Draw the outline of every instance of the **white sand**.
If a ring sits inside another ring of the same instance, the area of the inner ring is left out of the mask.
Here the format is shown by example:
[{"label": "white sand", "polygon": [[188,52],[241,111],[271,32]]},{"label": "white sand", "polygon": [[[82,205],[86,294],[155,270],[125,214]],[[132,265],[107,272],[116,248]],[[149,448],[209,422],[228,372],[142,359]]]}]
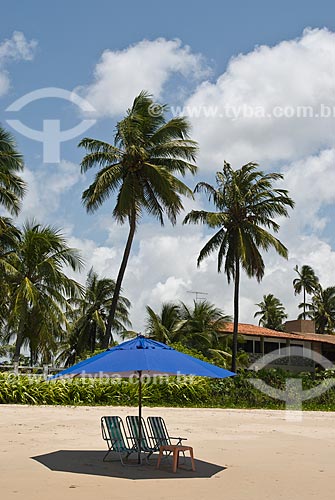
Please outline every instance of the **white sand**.
[{"label": "white sand", "polygon": [[194,447],[197,469],[194,473],[184,468],[173,474],[168,463],[158,472],[154,466],[122,467],[119,462],[103,463],[102,458],[106,448],[101,438],[99,421],[101,416],[114,414],[124,417],[128,414],[136,414],[136,408],[73,407],[40,407],[0,405],[0,500],[55,500],[79,499],[84,500],[126,499],[137,500],[183,499],[276,500],[282,498],[286,500],[335,500],[335,417],[333,413],[304,412],[302,422],[285,421],[285,412],[202,409],[144,409],[144,416],[159,415],[164,417],[172,435],[189,437],[187,443]]}]

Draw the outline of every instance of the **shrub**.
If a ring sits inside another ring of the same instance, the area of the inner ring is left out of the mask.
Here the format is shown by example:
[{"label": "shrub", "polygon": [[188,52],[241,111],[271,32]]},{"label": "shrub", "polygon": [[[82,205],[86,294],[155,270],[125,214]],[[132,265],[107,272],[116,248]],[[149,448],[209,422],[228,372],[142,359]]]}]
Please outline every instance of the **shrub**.
[{"label": "shrub", "polygon": [[[272,398],[261,392],[250,383],[250,378],[259,378],[271,386],[280,389],[285,389],[287,378],[292,378],[293,374],[278,370],[263,370],[256,372],[241,370],[236,377],[219,380],[214,380],[203,378],[171,377],[164,379],[156,379],[144,380],[142,388],[143,404],[147,406],[245,408],[253,408],[284,409],[285,403]],[[117,405],[136,406],[138,402],[138,383],[124,379],[118,380],[110,379],[81,379],[46,381],[41,377],[21,376],[16,376],[6,373],[0,373],[0,403],[63,405]],[[312,388],[323,382],[329,383],[329,389],[321,395],[303,403],[303,408],[310,410],[330,410],[335,411],[335,389],[332,385],[335,372],[318,372],[314,374],[306,373],[294,376],[302,380],[302,385],[304,390]]]}]

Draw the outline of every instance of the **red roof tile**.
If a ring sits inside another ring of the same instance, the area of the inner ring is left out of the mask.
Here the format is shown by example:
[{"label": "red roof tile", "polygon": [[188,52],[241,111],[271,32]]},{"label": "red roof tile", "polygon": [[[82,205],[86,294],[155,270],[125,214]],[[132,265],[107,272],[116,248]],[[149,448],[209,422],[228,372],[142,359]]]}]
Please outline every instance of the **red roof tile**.
[{"label": "red roof tile", "polygon": [[[296,332],[289,333],[285,332],[280,332],[259,326],[250,324],[239,323],[239,334],[246,336],[259,336],[273,338],[277,338],[299,340],[311,341],[324,343],[335,344],[335,335],[315,334],[304,334]],[[226,323],[225,327],[223,331],[229,333],[233,333],[233,323]]]}]

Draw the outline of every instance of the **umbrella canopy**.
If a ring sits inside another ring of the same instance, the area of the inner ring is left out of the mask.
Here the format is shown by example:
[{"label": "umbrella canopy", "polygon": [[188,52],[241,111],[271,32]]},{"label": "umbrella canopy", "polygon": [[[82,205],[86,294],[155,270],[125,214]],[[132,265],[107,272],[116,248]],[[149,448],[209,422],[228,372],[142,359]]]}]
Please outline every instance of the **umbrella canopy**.
[{"label": "umbrella canopy", "polygon": [[97,355],[78,363],[54,376],[53,378],[66,377],[76,377],[108,376],[113,376],[118,375],[123,377],[137,376],[141,371],[141,375],[145,374],[154,375],[163,374],[172,376],[175,375],[191,375],[208,377],[213,378],[225,378],[236,374],[229,371],[180,352],[167,345],[147,338],[139,334],[135,339],[124,342]]},{"label": "umbrella canopy", "polygon": [[52,377],[51,379],[77,377],[92,377],[96,376],[113,377],[118,376],[128,378],[134,376],[138,377],[139,381],[139,430],[138,459],[140,463],[141,443],[141,429],[142,399],[141,380],[143,375],[166,375],[170,376],[179,375],[190,375],[214,378],[224,378],[236,375],[229,371],[180,352],[167,345],[147,338],[139,334],[136,338],[122,343],[99,354],[76,364]]}]

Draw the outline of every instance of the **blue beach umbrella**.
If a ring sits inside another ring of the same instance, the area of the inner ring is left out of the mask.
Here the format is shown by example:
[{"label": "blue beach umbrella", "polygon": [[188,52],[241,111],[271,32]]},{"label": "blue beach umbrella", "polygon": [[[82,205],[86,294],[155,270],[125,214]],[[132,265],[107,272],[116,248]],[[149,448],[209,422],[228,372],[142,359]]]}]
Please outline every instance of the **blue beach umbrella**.
[{"label": "blue beach umbrella", "polygon": [[142,392],[142,379],[143,375],[164,375],[168,376],[187,375],[200,376],[214,378],[224,378],[236,375],[229,371],[180,352],[167,345],[147,338],[139,334],[136,338],[122,343],[99,354],[78,363],[54,376],[52,379],[63,378],[86,377],[95,377],[99,376],[110,377],[114,377],[118,376],[127,378],[134,377],[138,377],[139,383],[139,391],[138,395],[139,407],[139,434],[138,457],[140,463],[141,443]]}]

